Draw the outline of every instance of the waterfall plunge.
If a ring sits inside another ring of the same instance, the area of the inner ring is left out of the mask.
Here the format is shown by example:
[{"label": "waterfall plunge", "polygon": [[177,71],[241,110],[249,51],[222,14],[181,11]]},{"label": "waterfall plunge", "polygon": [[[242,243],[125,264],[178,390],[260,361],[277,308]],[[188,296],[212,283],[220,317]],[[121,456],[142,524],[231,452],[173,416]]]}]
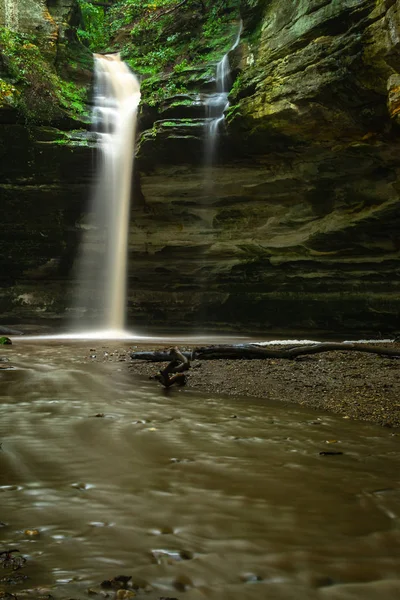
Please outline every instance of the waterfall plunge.
[{"label": "waterfall plunge", "polygon": [[137,116],[137,110],[140,100],[140,86],[138,80],[118,55],[95,55],[95,98],[93,114],[94,129],[97,135],[99,150],[99,163],[96,187],[82,245],[76,307],[76,312],[85,312],[75,324],[96,330],[104,335],[123,334],[125,325],[126,300],[127,256],[132,174]]}]

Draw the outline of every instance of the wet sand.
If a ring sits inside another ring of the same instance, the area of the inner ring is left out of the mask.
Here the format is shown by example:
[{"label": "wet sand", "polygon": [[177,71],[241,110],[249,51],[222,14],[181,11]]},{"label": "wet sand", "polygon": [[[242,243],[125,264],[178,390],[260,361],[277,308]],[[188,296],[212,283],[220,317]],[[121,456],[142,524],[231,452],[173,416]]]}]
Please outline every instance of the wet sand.
[{"label": "wet sand", "polygon": [[[358,419],[376,423],[388,427],[400,427],[400,359],[389,358],[358,352],[335,352],[302,357],[295,360],[282,359],[193,361],[187,376],[187,389],[210,393],[255,397],[299,404],[319,410],[324,410],[339,414],[345,418]],[[130,373],[148,378],[153,376],[168,363],[154,363],[132,360],[129,353],[121,352],[118,360],[125,358],[129,363]],[[161,349],[146,345],[136,349]],[[400,352],[400,343],[387,345],[391,348],[398,347]],[[155,381],[153,385],[161,385]]]}]

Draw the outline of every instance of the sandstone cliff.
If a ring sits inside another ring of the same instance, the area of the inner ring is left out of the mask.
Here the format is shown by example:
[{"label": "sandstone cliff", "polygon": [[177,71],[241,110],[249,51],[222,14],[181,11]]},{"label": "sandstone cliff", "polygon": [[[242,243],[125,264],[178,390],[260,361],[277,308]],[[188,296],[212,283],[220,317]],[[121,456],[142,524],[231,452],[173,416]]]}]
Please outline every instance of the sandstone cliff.
[{"label": "sandstone cliff", "polygon": [[35,322],[41,318],[61,317],[68,305],[66,294],[70,286],[68,279],[77,242],[78,231],[77,224],[85,206],[90,189],[92,157],[83,111],[91,79],[91,55],[78,45],[74,35],[74,30],[79,14],[74,0],[7,0],[0,8],[0,192],[2,211],[0,230],[0,314],[3,323],[27,321]]},{"label": "sandstone cliff", "polygon": [[142,320],[157,314],[157,323],[204,323],[262,332],[288,330],[390,333],[399,329],[400,288],[399,179],[399,138],[400,2],[360,0],[282,2],[272,1],[243,3],[244,30],[241,45],[230,59],[239,74],[232,90],[227,129],[221,147],[219,164],[214,168],[211,194],[204,182],[202,129],[194,121],[156,122],[150,135],[144,137],[138,160],[146,211],[131,222],[131,309],[135,313],[148,306]]},{"label": "sandstone cliff", "polygon": [[[400,330],[399,148],[400,72],[400,0],[260,0],[242,0],[240,11],[244,24],[240,46],[229,56],[235,78],[215,166],[206,168],[204,136],[205,101],[214,85],[215,62],[180,69],[178,74],[167,72],[153,84],[164,90],[155,100],[154,87],[145,83],[130,235],[129,320],[132,327],[147,330],[250,331],[265,335],[275,332],[393,333]],[[28,128],[2,110],[0,139],[12,139],[3,152],[9,159],[0,179],[6,209],[2,232],[2,312],[10,320],[62,317],[66,307],[83,203],[90,177],[91,153],[79,142],[81,134],[68,134],[76,144],[55,144],[60,129]],[[233,13],[227,37],[233,40],[240,18]],[[54,29],[48,29],[50,48]]]}]

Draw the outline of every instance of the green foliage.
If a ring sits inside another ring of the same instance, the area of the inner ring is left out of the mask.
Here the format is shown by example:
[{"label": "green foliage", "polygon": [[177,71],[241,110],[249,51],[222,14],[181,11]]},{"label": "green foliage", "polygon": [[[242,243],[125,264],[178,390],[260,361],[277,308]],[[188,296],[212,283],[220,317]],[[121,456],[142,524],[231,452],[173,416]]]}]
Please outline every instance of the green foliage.
[{"label": "green foliage", "polygon": [[84,87],[80,87],[71,81],[65,81],[58,77],[59,85],[58,97],[62,107],[78,115],[86,113],[87,109],[87,91]]},{"label": "green foliage", "polygon": [[216,64],[232,43],[236,32],[241,0],[113,0],[109,8],[92,4],[90,0],[78,0],[82,15],[82,24],[78,32],[79,39],[93,51],[121,52],[121,56],[138,75],[142,77],[142,93],[145,102],[154,105],[166,98],[174,95],[188,92],[188,85],[193,89],[192,81],[188,81],[189,71],[207,63],[211,64],[213,73]]},{"label": "green foliage", "polygon": [[65,110],[73,116],[77,116],[83,113],[85,109],[85,89],[64,80],[58,76],[55,70],[43,55],[34,37],[23,34],[18,34],[0,26],[0,62],[3,66],[4,73],[0,86],[0,96],[3,101],[18,109],[28,122],[47,122],[61,118],[65,116]]},{"label": "green foliage", "polygon": [[222,55],[232,42],[232,32],[237,22],[240,0],[165,0],[144,1],[140,0],[117,0],[107,14],[107,19],[111,36],[115,39],[114,48],[122,51],[122,57],[129,62],[136,72],[143,75],[153,75],[174,70],[179,73],[195,65],[204,64],[209,54],[217,50]]},{"label": "green foliage", "polygon": [[190,66],[188,61],[185,57],[182,61],[175,65],[174,66],[174,72],[176,73],[180,73],[186,71]]},{"label": "green foliage", "polygon": [[144,80],[141,86],[142,95],[146,98],[146,103],[152,106],[154,106],[163,100],[170,97],[181,94],[187,94],[188,90],[185,81],[183,77],[176,78],[172,77],[166,78],[161,78],[157,76],[152,76]]},{"label": "green foliage", "polygon": [[0,78],[0,106],[15,106],[18,96],[18,90],[11,84],[4,80]]},{"label": "green foliage", "polygon": [[96,5],[86,0],[78,0],[78,3],[81,10],[82,19],[81,26],[77,31],[78,38],[82,43],[86,45],[94,52],[105,50],[109,44],[110,28],[106,22],[106,16],[104,7]]}]

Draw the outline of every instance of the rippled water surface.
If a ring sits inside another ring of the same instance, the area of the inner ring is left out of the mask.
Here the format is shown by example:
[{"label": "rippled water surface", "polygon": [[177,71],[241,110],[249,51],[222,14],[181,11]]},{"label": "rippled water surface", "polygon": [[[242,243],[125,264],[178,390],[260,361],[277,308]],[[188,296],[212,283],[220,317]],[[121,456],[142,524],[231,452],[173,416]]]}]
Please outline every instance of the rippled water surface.
[{"label": "rippled water surface", "polygon": [[[151,600],[164,596],[190,600],[204,599],[351,600],[400,598],[400,438],[395,431],[290,406],[248,399],[203,396],[184,389],[165,392],[154,383],[132,377],[124,362],[103,363],[89,361],[90,344],[46,345],[19,342],[0,353],[9,357],[15,370],[1,370],[0,403],[0,491],[1,549],[18,548],[28,560],[23,571],[30,579],[8,590],[15,594],[28,587],[51,587],[55,597],[84,598],[89,587],[101,592],[100,583],[121,574],[132,575],[133,581],[149,589],[136,593]],[[343,452],[339,455],[319,455],[328,451]],[[41,533],[31,536],[24,532],[36,529]]]}]

